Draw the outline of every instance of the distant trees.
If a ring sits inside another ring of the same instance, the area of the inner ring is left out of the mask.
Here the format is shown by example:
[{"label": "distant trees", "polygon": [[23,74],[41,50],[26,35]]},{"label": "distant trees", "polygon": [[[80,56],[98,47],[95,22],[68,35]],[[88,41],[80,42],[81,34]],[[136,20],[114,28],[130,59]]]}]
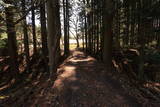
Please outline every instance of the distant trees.
[{"label": "distant trees", "polygon": [[82,36],[83,42],[85,42],[83,46],[86,48],[86,52],[91,54],[93,56],[97,57],[98,59],[102,59],[102,55],[103,45],[104,45],[103,43],[104,37],[102,36],[103,26],[103,7],[104,1],[92,0],[93,1],[85,0],[79,0],[79,6],[81,11],[79,13],[79,23],[81,24],[80,27],[82,28],[80,28],[82,32],[80,33],[84,36]]},{"label": "distant trees", "polygon": [[[76,1],[77,11],[76,9],[76,14],[73,19],[73,12],[75,11],[72,7],[74,1],[70,0],[49,0],[45,1],[41,0],[21,0],[15,1],[7,0],[3,0],[0,4],[1,5],[0,12],[0,24],[4,25],[0,29],[0,33],[7,31],[8,47],[10,59],[10,64],[11,72],[12,70],[16,76],[19,71],[18,55],[23,53],[24,53],[25,57],[25,65],[29,71],[33,53],[36,56],[43,55],[46,60],[49,55],[49,59],[50,73],[57,68],[58,63],[61,52],[60,49],[61,27],[63,28],[64,42],[64,56],[69,56],[69,36],[71,32],[70,29],[74,28],[76,34],[75,38],[77,42],[77,47],[81,46],[79,45],[79,39],[82,39],[83,45],[83,49],[89,54],[101,60],[105,63],[108,70],[111,71],[112,64],[113,50],[126,50],[130,48],[135,48],[139,52],[137,61],[138,65],[137,69],[139,77],[143,79],[145,54],[146,48],[150,48],[159,49],[160,47],[160,8],[160,1],[158,0],[117,0],[80,0]],[[37,33],[36,20],[40,21],[41,28],[40,29],[41,33]],[[20,53],[18,47],[17,42],[21,44],[22,53]],[[60,14],[60,5],[62,8],[62,14]],[[60,22],[61,17],[63,17],[63,21]],[[40,50],[37,45],[42,46]],[[23,43],[18,41],[23,40]],[[19,33],[23,31],[23,34]],[[3,24],[6,23],[6,26]],[[35,19],[38,17],[39,19]],[[40,45],[38,41],[40,41]]]},{"label": "distant trees", "polygon": [[88,1],[90,0],[83,0],[78,3],[82,6],[80,13],[79,14],[80,20],[81,18],[80,23],[84,25],[79,26],[83,29],[84,29],[84,33],[82,31],[82,34],[84,34],[85,41],[85,46],[87,53],[88,53],[98,58],[103,60],[106,63],[108,70],[111,70],[112,60],[112,48],[113,30],[113,26],[114,6],[114,2],[111,0],[106,0],[102,1],[94,0]]},{"label": "distant trees", "polygon": [[[79,20],[77,16],[75,15],[74,17],[73,15],[74,19],[70,19],[72,24],[71,28],[74,30],[74,35],[72,31],[72,33],[74,37],[75,41],[76,39],[77,44],[77,48],[81,47],[80,46],[79,40],[81,35],[79,33]],[[76,17],[76,18],[75,19],[75,17]]]},{"label": "distant trees", "polygon": [[[151,0],[141,0],[137,1],[129,0],[119,0],[115,1],[111,0],[101,0],[103,1],[94,0],[88,1],[90,0],[79,0],[79,5],[81,5],[81,8],[79,14],[80,20],[81,18],[80,23],[84,24],[80,26],[83,30],[82,35],[84,31],[85,44],[86,52],[95,57],[102,60],[108,65],[107,67],[109,70],[112,64],[112,55],[114,50],[122,50],[131,48],[135,48],[140,53],[138,58],[138,74],[140,78],[143,78],[144,67],[144,58],[146,45],[149,48],[153,46],[152,43],[159,44],[159,30],[155,30],[159,28],[159,12],[157,7],[160,5],[158,0],[153,1]],[[154,45],[154,48],[158,46],[159,45]]]}]

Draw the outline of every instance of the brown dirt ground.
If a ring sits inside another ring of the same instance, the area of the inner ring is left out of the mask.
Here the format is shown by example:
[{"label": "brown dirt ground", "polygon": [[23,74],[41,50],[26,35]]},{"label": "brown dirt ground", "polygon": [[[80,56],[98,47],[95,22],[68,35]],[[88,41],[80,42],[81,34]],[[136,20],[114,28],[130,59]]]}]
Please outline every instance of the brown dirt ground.
[{"label": "brown dirt ground", "polygon": [[[58,76],[55,82],[53,83],[49,83],[46,81],[41,82],[43,83],[37,83],[37,85],[36,89],[31,91],[35,95],[29,96],[29,98],[23,100],[23,103],[18,101],[13,103],[14,107],[19,107],[17,106],[24,107],[140,107],[145,106],[150,107],[149,105],[143,104],[135,97],[130,95],[122,86],[118,79],[115,77],[113,77],[112,73],[107,72],[106,74],[105,70],[105,66],[101,63],[97,61],[93,58],[84,54],[83,52],[78,51],[74,51],[72,55],[61,65],[60,66],[57,72]],[[20,103],[22,104],[17,104]]]}]

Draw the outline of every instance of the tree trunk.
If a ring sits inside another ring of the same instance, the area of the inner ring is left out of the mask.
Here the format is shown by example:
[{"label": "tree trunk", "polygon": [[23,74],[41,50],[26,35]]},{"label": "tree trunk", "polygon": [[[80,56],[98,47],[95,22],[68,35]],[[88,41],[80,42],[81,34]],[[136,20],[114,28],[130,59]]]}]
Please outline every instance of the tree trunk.
[{"label": "tree trunk", "polygon": [[69,26],[70,28],[69,21],[69,0],[66,0],[66,20],[67,34],[67,56],[69,53]]},{"label": "tree trunk", "polygon": [[59,16],[59,1],[57,0],[48,0],[47,3],[47,20],[48,24],[47,22],[48,30],[48,41],[49,57],[49,64],[50,70],[49,68],[51,75],[54,74],[56,73],[54,73],[57,67],[58,60],[59,56],[59,50],[60,34],[59,36],[60,32],[60,18],[56,16]]},{"label": "tree trunk", "polygon": [[67,27],[67,13],[66,0],[63,0],[63,12],[64,26],[64,54],[66,57],[69,53],[69,49],[68,40]]},{"label": "tree trunk", "polygon": [[[145,46],[144,48],[145,44],[144,31],[144,27],[145,27],[142,21],[141,13],[139,13],[138,16],[138,44],[140,45],[140,49],[139,52],[140,50],[139,63],[139,69],[138,67],[139,71],[138,70],[139,74],[138,72],[139,75],[139,79],[143,79],[144,71],[144,50]],[[138,2],[139,6],[138,8],[141,12],[142,6],[140,5],[142,5],[140,0],[138,1],[139,3]]]},{"label": "tree trunk", "polygon": [[104,30],[103,28],[104,32],[103,30],[104,39],[103,54],[103,60],[106,65],[107,69],[107,71],[111,71],[112,65],[112,45],[113,33],[112,29],[113,15],[113,1],[111,0],[105,0],[104,14],[102,15],[104,15],[103,22]]},{"label": "tree trunk", "polygon": [[[83,50],[84,52],[84,43],[85,39],[84,41],[85,37],[84,39],[85,34],[84,36],[85,29],[83,27],[82,32],[82,38]],[[84,26],[84,23],[82,18],[82,26]]]},{"label": "tree trunk", "polygon": [[75,27],[76,35],[77,47],[78,49],[79,47],[79,40],[78,27],[78,23],[77,22],[79,21],[76,21]]},{"label": "tree trunk", "polygon": [[[8,46],[10,59],[10,63],[12,75],[12,77],[17,77],[18,73],[19,73],[18,62],[17,60],[18,58],[17,46],[16,39],[16,34],[14,22],[14,7],[12,6],[7,7],[5,8],[6,20],[7,33],[8,39]],[[5,3],[10,4],[12,4],[12,2],[7,0],[5,2]]]},{"label": "tree trunk", "polygon": [[[32,28],[33,42],[33,51],[35,55],[37,52],[37,47],[36,36],[36,32],[35,19],[35,11],[34,7],[31,11],[32,15]],[[34,6],[34,2],[35,1],[31,0],[32,6],[33,8]]]},{"label": "tree trunk", "polygon": [[[27,66],[27,70],[29,70],[30,67],[29,66],[30,59],[29,48],[28,35],[28,31],[27,26],[26,17],[25,17],[22,24],[23,24],[23,28],[24,38],[24,48],[26,59]],[[23,15],[25,15],[25,10],[26,12],[25,8],[26,4],[25,6],[25,0],[22,0],[22,7]]]},{"label": "tree trunk", "polygon": [[87,18],[85,13],[85,20],[84,18],[85,22],[85,41],[86,51],[87,53],[88,47],[88,40],[87,27]]},{"label": "tree trunk", "polygon": [[41,29],[41,33],[42,47],[42,51],[44,56],[48,56],[48,52],[47,41],[47,34],[46,21],[45,8],[45,3],[43,3],[42,5],[41,3],[40,10],[40,15]]},{"label": "tree trunk", "polygon": [[77,48],[79,48],[80,47],[79,42],[79,38],[78,35],[76,40],[77,42]]}]

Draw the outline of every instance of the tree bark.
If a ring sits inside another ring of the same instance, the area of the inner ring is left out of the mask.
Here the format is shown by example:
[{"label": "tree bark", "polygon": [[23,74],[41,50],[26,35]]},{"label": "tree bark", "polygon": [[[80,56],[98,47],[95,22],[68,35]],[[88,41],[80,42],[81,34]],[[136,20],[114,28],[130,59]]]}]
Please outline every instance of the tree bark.
[{"label": "tree bark", "polygon": [[67,34],[67,56],[69,53],[69,33],[70,35],[69,30],[69,26],[70,28],[69,21],[69,0],[66,0],[66,20]]},{"label": "tree bark", "polygon": [[104,39],[103,54],[103,60],[106,65],[107,69],[107,71],[111,71],[112,69],[112,45],[113,33],[112,29],[113,15],[113,1],[111,0],[105,0],[104,14],[102,15],[104,16],[103,19],[103,24],[104,28],[103,31],[104,29],[103,33]]},{"label": "tree bark", "polygon": [[49,68],[51,75],[56,73],[52,71],[55,71],[56,70],[58,62],[59,54],[60,34],[60,18],[56,16],[59,16],[59,1],[57,0],[48,0],[46,6],[47,4],[47,20],[48,24],[47,22],[48,30],[48,41],[49,57],[49,64],[50,70]]},{"label": "tree bark", "polygon": [[[30,67],[29,66],[30,59],[29,48],[28,35],[28,31],[27,26],[26,17],[25,17],[22,23],[23,25],[24,41],[24,48],[26,59],[27,66],[27,70],[29,70]],[[26,11],[25,7],[26,5],[25,0],[22,0],[22,7],[23,15],[25,15],[25,11]]]},{"label": "tree bark", "polygon": [[42,51],[44,56],[48,56],[48,52],[47,41],[47,34],[46,21],[45,8],[45,3],[43,3],[42,5],[41,3],[40,10],[40,15],[41,29],[41,33],[42,47]]},{"label": "tree bark", "polygon": [[[36,32],[35,19],[35,10],[36,9],[32,8],[31,12],[32,14],[32,28],[33,42],[33,49],[35,55],[37,52],[37,47],[36,36]],[[34,2],[35,1],[31,0],[32,6],[33,7],[34,7]]]},{"label": "tree bark", "polygon": [[[16,34],[14,22],[14,7],[12,6],[7,7],[5,8],[6,20],[7,33],[8,39],[8,45],[10,60],[11,71],[12,77],[17,77],[18,73],[19,73],[18,62],[17,60],[18,58],[17,46],[16,39]],[[5,0],[5,3],[10,4],[12,4],[12,1]]]}]

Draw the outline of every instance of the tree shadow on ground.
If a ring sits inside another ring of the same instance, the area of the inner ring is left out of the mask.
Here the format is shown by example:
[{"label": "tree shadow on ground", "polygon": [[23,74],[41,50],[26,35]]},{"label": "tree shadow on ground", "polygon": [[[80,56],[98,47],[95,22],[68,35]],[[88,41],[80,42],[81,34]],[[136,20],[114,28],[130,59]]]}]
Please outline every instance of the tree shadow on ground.
[{"label": "tree shadow on ground", "polygon": [[92,106],[102,107],[107,106],[120,106],[118,105],[127,106],[133,106],[138,107],[136,106],[141,106],[136,99],[136,98],[129,96],[124,90],[118,81],[116,79],[118,78],[112,78],[112,77],[108,72],[108,76],[105,72],[105,69],[103,64],[98,62],[93,58],[89,56],[87,56],[82,53],[78,53],[78,54],[72,56],[58,71],[59,75],[53,87],[56,91],[57,94],[58,92],[58,100],[60,105],[59,106],[71,107]]}]

